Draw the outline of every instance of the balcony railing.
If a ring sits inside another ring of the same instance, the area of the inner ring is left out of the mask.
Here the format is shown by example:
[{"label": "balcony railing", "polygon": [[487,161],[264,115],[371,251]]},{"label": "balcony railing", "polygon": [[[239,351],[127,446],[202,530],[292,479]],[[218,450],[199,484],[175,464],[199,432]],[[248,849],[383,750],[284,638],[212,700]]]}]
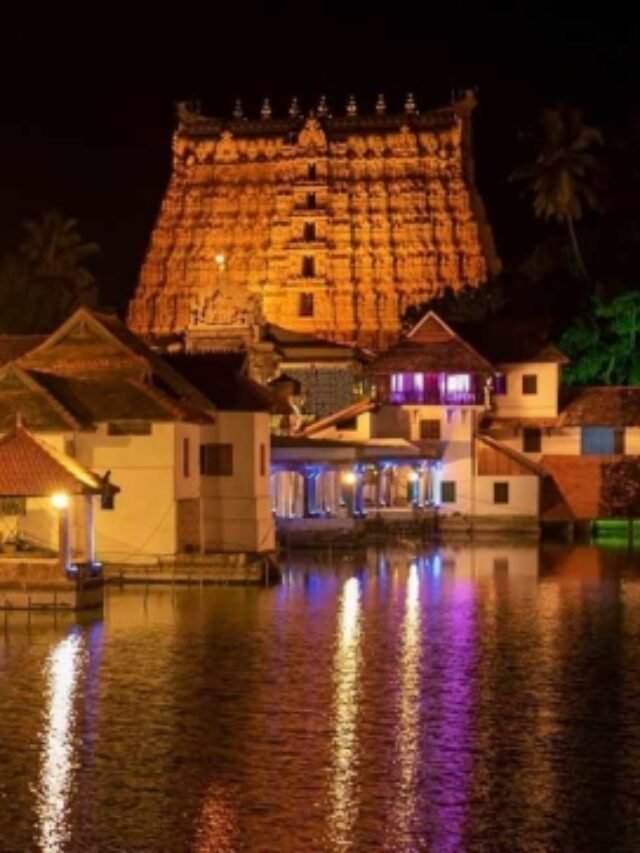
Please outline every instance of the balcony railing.
[{"label": "balcony railing", "polygon": [[447,391],[443,392],[423,391],[414,389],[405,391],[390,391],[385,394],[381,394],[381,402],[398,405],[441,405],[446,406],[483,405],[484,401],[483,391]]}]

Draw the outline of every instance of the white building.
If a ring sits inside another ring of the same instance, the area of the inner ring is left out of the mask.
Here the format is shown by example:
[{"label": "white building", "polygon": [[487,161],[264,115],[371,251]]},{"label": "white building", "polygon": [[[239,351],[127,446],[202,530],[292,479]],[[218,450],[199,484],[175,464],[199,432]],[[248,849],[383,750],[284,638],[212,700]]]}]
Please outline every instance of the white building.
[{"label": "white building", "polygon": [[[215,403],[138,339],[114,317],[81,309],[45,340],[0,339],[0,431],[6,433],[14,425],[18,412],[29,431],[101,476],[108,472],[120,490],[113,507],[95,510],[96,558],[113,563],[158,561],[186,553],[224,552],[265,553],[274,548],[274,533],[269,497],[269,471],[270,457],[268,409],[241,376],[221,377],[221,393]],[[40,547],[54,547],[53,530],[45,518],[39,528],[32,518],[22,520],[23,534]]]},{"label": "white building", "polygon": [[[496,368],[434,314],[429,312],[402,341],[375,359],[367,369],[371,385],[371,397],[306,427],[303,436],[318,442],[315,460],[307,447],[305,464],[308,477],[334,476],[335,466],[326,459],[322,468],[322,441],[335,441],[361,449],[350,475],[344,463],[339,472],[342,482],[349,486],[351,477],[356,477],[354,488],[362,493],[354,508],[363,515],[387,518],[437,511],[442,524],[482,520],[488,528],[503,526],[537,529],[540,506],[540,465],[517,450],[497,442],[482,432],[482,421],[492,406],[492,390]],[[415,458],[401,458],[392,445],[377,454],[376,462],[365,466],[362,461],[387,441],[414,448]],[[283,470],[293,470],[290,453],[286,457],[276,449],[273,462]],[[282,479],[273,483],[276,511],[280,513],[282,484]],[[337,505],[349,504],[343,493]],[[318,514],[326,513],[326,508],[317,507]]]}]

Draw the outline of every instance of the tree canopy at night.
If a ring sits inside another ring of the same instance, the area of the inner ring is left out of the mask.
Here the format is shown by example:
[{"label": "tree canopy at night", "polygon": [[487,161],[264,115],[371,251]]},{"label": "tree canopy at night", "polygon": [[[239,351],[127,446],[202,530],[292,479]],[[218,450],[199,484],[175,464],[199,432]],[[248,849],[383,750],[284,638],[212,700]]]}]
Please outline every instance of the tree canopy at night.
[{"label": "tree canopy at night", "polygon": [[97,298],[96,281],[86,264],[100,251],[96,242],[85,242],[80,233],[77,220],[65,217],[59,210],[51,210],[23,222],[24,236],[15,249],[7,251],[0,261],[0,329],[4,332],[25,333],[50,331],[80,305],[95,306]]}]

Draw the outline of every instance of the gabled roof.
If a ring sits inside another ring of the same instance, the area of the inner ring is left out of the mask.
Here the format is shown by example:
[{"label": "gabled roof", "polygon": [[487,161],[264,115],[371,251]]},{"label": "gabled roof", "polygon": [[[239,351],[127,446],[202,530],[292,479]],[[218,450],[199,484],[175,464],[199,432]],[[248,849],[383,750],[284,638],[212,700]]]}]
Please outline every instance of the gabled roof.
[{"label": "gabled roof", "polygon": [[47,390],[51,398],[72,413],[77,422],[89,428],[97,421],[130,419],[208,421],[215,405],[156,353],[127,329],[115,315],[101,314],[83,307],[79,309],[50,336],[20,358],[19,366]]},{"label": "gabled roof", "polygon": [[566,426],[586,426],[625,427],[640,426],[640,387],[595,386],[591,387],[565,389],[564,395],[565,399],[560,414],[560,424]]},{"label": "gabled roof", "polygon": [[412,328],[400,342],[381,354],[367,369],[368,374],[376,375],[400,372],[494,373],[494,369],[490,363],[452,329],[434,312],[430,311]]},{"label": "gabled roof", "polygon": [[69,408],[39,380],[37,375],[22,369],[15,364],[9,364],[0,370],[0,432],[7,432],[15,423],[17,413],[21,416],[24,423],[34,430],[41,432],[76,430],[86,425],[84,417]]},{"label": "gabled roof", "polygon": [[37,438],[22,426],[17,425],[0,440],[0,495],[7,497],[20,496],[30,497],[51,495],[56,492],[62,491],[74,494],[81,493],[101,493],[105,487],[105,482],[97,475],[72,458]]}]

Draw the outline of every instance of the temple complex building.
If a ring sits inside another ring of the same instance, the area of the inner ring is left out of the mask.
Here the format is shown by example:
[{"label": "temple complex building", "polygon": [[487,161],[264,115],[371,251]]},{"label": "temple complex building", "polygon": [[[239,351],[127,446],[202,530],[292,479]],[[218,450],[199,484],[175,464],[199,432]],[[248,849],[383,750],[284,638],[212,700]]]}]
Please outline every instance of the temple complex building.
[{"label": "temple complex building", "polygon": [[172,173],[129,311],[128,325],[136,333],[159,344],[174,339],[190,350],[247,347],[258,345],[263,322],[300,334],[377,349],[385,348],[398,337],[404,311],[427,300],[446,288],[482,284],[499,266],[491,233],[475,183],[471,145],[471,118],[476,99],[469,93],[445,108],[419,113],[411,95],[399,113],[388,112],[382,96],[370,115],[359,115],[354,98],[349,100],[344,116],[332,114],[323,98],[317,108],[303,115],[295,98],[286,117],[275,117],[266,101],[258,119],[245,118],[238,104],[231,119],[205,117],[194,105],[180,105],[174,138]]}]

